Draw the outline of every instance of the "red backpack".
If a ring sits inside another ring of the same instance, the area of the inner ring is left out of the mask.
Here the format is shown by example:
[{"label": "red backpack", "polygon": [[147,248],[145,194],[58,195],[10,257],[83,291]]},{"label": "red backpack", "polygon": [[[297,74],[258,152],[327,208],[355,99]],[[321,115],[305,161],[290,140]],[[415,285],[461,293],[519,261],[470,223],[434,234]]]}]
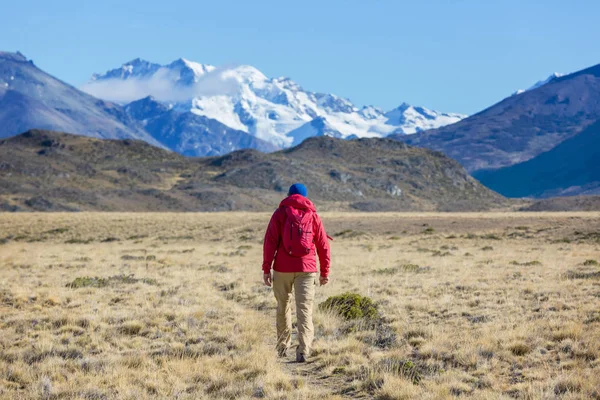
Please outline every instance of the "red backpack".
[{"label": "red backpack", "polygon": [[301,210],[290,207],[284,207],[286,218],[283,225],[282,236],[282,242],[284,249],[290,256],[297,257],[304,257],[310,254],[313,249],[314,243],[313,244],[314,234],[313,230],[314,222],[314,213],[309,210]]}]

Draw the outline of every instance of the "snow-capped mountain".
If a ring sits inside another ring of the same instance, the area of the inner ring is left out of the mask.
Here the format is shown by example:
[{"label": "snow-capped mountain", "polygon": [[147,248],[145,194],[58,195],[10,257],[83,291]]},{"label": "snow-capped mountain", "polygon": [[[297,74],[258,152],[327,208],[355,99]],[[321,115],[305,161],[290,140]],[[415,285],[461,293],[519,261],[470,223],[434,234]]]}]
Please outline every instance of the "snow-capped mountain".
[{"label": "snow-capped mountain", "polygon": [[517,95],[526,92],[540,87],[556,79],[564,76],[568,74],[555,72],[545,79],[537,82],[533,85],[527,89],[520,89],[513,93],[513,95]]},{"label": "snow-capped mountain", "polygon": [[354,137],[382,137],[392,133],[409,134],[453,123],[463,119],[465,115],[442,113],[404,104],[388,112],[369,106],[358,108],[348,100],[335,95],[307,91],[289,78],[269,78],[256,68],[246,65],[219,67],[180,59],[164,66],[136,59],[102,75],[96,74],[82,89],[98,97],[125,103],[152,96],[162,102],[170,104],[179,112],[187,112],[213,119],[230,128],[244,132],[281,148],[290,146],[310,136],[325,135],[347,138]]}]

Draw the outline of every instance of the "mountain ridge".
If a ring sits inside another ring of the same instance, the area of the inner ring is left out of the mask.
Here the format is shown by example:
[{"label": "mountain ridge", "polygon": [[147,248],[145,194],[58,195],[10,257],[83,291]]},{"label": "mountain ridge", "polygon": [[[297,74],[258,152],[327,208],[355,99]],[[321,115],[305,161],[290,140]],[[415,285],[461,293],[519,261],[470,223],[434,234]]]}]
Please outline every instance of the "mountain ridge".
[{"label": "mountain ridge", "polygon": [[47,131],[33,130],[0,142],[0,210],[73,211],[95,210],[116,211],[209,211],[242,210],[268,211],[276,207],[291,183],[301,179],[309,187],[310,195],[323,209],[376,211],[409,210],[479,210],[508,206],[506,199],[484,187],[466,173],[459,164],[438,152],[410,147],[398,141],[377,138],[345,140],[323,137],[313,137],[292,148],[268,154],[252,150],[241,150],[217,157],[189,158],[134,140],[104,140]]},{"label": "mountain ridge", "polygon": [[134,121],[115,104],[95,98],[48,74],[36,67],[34,63],[20,53],[0,52],[0,138],[12,136],[34,127],[72,131],[82,135],[94,136],[106,138],[134,138],[144,140],[156,146],[161,146]]},{"label": "mountain ridge", "polygon": [[[305,91],[300,85],[288,78],[268,78],[260,70],[248,65],[217,67],[185,60],[186,70],[195,77],[182,86],[182,69],[173,68],[174,62],[161,66],[139,59],[102,74],[94,74],[92,80],[82,88],[102,98],[104,86],[114,88],[128,88],[134,97],[140,92],[153,96],[164,103],[174,103],[174,107],[182,111],[188,111],[214,119],[233,129],[244,131],[260,139],[270,142],[278,147],[287,147],[297,143],[289,133],[312,121],[325,119],[341,137],[383,137],[393,132],[410,134],[417,131],[458,121],[465,116],[453,113],[441,113],[424,108],[411,106],[405,103],[387,113],[373,106],[357,107],[348,100],[332,94]],[[148,65],[152,65],[149,72]]]},{"label": "mountain ridge", "polygon": [[454,124],[410,135],[392,135],[393,138],[415,146],[426,147],[441,151],[460,162],[469,172],[506,167],[523,162],[551,149],[563,141],[577,134],[597,120],[600,116],[600,64],[586,69],[553,79],[548,83],[520,94],[508,97],[473,115]]}]

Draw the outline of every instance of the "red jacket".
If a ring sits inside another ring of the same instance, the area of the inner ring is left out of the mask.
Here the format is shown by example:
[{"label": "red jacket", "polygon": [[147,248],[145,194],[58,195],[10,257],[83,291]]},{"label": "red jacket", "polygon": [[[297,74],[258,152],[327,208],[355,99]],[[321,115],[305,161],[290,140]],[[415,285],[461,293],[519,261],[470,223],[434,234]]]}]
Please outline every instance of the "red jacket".
[{"label": "red jacket", "polygon": [[[300,195],[291,195],[286,198],[280,203],[280,207],[275,211],[269,223],[265,236],[263,250],[263,263],[262,268],[265,274],[270,273],[272,263],[274,271],[283,272],[318,272],[316,259],[318,254],[320,266],[320,274],[323,278],[328,276],[330,267],[330,249],[327,235],[320,219],[312,202],[308,199]],[[285,251],[281,250],[283,245],[281,237],[282,228],[287,217],[285,210],[286,207],[291,207],[298,210],[309,210],[314,212],[313,227],[314,236],[313,247],[309,254],[303,257],[295,257],[290,255]]]}]

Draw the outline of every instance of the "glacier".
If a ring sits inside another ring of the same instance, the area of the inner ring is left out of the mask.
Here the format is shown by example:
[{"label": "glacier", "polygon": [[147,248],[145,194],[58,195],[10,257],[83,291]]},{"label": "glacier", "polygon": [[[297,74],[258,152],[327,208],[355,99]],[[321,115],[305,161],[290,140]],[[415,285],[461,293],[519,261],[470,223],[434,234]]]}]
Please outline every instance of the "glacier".
[{"label": "glacier", "polygon": [[81,89],[97,97],[124,104],[150,96],[179,112],[189,112],[218,122],[232,129],[244,132],[280,148],[292,146],[311,136],[325,135],[343,138],[370,137],[384,137],[390,134],[410,134],[458,122],[467,116],[456,113],[443,113],[403,103],[398,107],[387,112],[373,106],[358,107],[348,100],[335,95],[308,91],[292,80],[284,77],[270,78],[251,65],[217,66],[199,63],[182,58],[165,65],[161,65],[137,58],[103,74],[95,74]]}]

